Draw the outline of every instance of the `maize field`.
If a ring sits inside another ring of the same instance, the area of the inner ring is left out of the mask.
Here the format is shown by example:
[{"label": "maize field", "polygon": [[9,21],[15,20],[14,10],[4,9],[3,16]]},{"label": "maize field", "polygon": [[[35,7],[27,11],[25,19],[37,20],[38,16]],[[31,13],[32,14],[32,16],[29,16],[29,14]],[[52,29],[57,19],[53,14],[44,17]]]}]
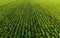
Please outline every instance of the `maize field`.
[{"label": "maize field", "polygon": [[15,0],[11,2],[8,2],[10,1],[0,3],[0,38],[60,38],[60,17],[59,19],[60,13],[60,7],[59,6],[60,2],[59,4],[60,1],[58,0],[53,1],[55,0]]}]

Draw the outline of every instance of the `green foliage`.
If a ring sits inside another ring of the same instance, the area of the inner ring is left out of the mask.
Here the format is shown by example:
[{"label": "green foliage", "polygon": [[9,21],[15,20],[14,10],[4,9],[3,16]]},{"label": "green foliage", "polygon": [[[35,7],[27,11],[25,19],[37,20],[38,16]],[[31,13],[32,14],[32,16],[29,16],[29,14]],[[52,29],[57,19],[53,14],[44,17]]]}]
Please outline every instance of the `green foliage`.
[{"label": "green foliage", "polygon": [[[0,18],[0,37],[3,38],[60,38],[60,20],[58,19],[54,16],[49,13],[47,13],[49,12],[45,10],[47,9],[45,9],[40,5],[39,4],[34,2],[35,3],[33,3],[29,1],[25,1],[21,3],[17,3],[18,1],[17,2],[13,2],[9,4],[3,5],[5,6],[0,6],[1,10],[0,9],[1,13],[0,11],[1,15]],[[3,14],[2,15],[2,13],[3,13]]]}]

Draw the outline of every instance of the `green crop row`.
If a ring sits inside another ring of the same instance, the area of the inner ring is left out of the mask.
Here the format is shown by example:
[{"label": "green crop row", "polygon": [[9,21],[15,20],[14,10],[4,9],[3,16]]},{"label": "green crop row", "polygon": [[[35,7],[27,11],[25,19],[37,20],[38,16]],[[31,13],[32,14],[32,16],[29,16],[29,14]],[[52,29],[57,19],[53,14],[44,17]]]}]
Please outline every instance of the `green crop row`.
[{"label": "green crop row", "polygon": [[[19,3],[15,2],[14,4],[14,2],[10,4],[5,5],[0,7],[1,9],[0,8],[1,13],[0,11],[1,14],[0,19],[0,38],[60,38],[60,27],[59,29],[60,25],[60,20],[55,17],[55,16],[50,14],[50,12],[49,14],[47,10],[46,12],[46,9],[42,7],[42,6],[37,3],[35,3],[31,4],[33,3],[29,1],[25,1],[21,3]],[[2,11],[1,12],[1,10],[2,10]],[[2,13],[3,13],[3,14],[2,15]]]}]

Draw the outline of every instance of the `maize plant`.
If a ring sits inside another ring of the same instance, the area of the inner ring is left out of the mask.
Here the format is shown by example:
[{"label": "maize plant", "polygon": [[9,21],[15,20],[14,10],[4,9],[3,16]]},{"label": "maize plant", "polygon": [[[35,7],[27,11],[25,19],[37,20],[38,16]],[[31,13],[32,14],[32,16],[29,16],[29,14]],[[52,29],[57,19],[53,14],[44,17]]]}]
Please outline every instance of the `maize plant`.
[{"label": "maize plant", "polygon": [[[59,14],[60,16],[59,12],[60,13],[59,9],[60,9],[59,5],[60,7],[59,3],[60,5],[59,1],[60,2],[59,0],[51,1],[53,0],[13,0],[15,1],[10,0],[13,2],[10,2],[6,0],[5,1],[5,2],[0,3],[0,38],[60,38],[60,21]],[[1,0],[3,1],[5,0]]]}]

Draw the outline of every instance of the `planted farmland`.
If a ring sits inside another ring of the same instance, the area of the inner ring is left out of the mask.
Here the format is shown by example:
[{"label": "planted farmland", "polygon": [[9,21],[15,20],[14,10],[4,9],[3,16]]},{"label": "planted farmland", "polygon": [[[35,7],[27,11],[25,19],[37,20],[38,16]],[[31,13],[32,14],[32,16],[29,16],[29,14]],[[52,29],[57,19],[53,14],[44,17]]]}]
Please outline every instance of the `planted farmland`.
[{"label": "planted farmland", "polygon": [[0,11],[1,15],[0,16],[0,37],[3,38],[60,38],[60,27],[59,29],[60,25],[60,20],[55,17],[56,16],[52,16],[50,15],[52,14],[48,13],[47,12],[42,6],[37,3],[33,3],[32,5],[32,2],[28,1],[27,1],[20,3],[14,2],[0,6],[1,10],[0,8],[1,13]]}]

